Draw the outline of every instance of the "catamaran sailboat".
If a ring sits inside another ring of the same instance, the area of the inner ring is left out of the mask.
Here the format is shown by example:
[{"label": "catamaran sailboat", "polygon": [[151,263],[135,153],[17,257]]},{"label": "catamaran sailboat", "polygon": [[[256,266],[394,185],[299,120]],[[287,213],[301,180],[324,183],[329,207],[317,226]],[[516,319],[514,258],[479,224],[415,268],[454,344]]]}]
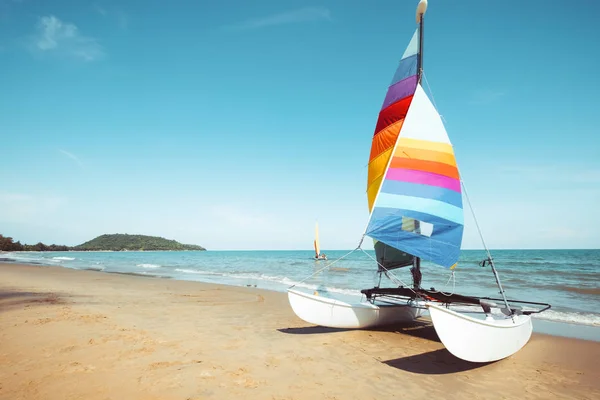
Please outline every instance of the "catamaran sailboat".
[{"label": "catamaran sailboat", "polygon": [[[378,273],[385,276],[395,283],[396,287],[375,287],[361,291],[364,296],[362,301],[353,303],[315,293],[304,293],[293,286],[288,289],[288,298],[293,311],[303,320],[318,325],[341,328],[364,328],[414,320],[428,311],[437,334],[446,348],[458,358],[474,362],[490,362],[510,356],[522,348],[528,341],[532,332],[531,314],[551,308],[549,304],[508,300],[502,287],[492,256],[486,246],[487,259],[482,262],[483,267],[490,266],[502,298],[474,297],[421,288],[421,261],[425,260],[438,266],[454,271],[458,262],[463,234],[463,188],[452,144],[439,114],[421,85],[423,74],[423,31],[427,0],[420,0],[417,9],[417,28],[400,62],[384,100],[376,125],[372,142],[368,170],[367,195],[370,215],[366,230],[356,250],[360,250],[365,236],[373,238]],[[392,273],[394,269],[411,267],[412,285],[405,284]],[[479,310],[482,319],[453,310],[451,306],[472,306]],[[338,260],[329,263],[324,269]]]}]

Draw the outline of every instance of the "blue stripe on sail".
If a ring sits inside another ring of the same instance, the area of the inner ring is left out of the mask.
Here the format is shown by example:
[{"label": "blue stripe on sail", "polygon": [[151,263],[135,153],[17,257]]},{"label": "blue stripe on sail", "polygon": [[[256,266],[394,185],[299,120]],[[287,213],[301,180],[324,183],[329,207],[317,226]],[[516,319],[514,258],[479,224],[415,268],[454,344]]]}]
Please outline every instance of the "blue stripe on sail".
[{"label": "blue stripe on sail", "polygon": [[[427,214],[414,211],[375,207],[372,214],[366,233],[370,237],[397,249],[407,252],[423,259],[448,268],[455,264],[458,260],[463,233],[463,225],[449,221]],[[402,230],[402,216],[416,219],[433,225],[433,230],[430,237]]]},{"label": "blue stripe on sail", "polygon": [[413,75],[417,75],[417,54],[410,56],[401,60],[398,66],[391,83],[390,86],[396,83]]},{"label": "blue stripe on sail", "polygon": [[462,208],[462,197],[461,193],[445,188],[409,182],[396,181],[392,180],[384,180],[381,189],[381,193],[397,194],[437,200]]},{"label": "blue stripe on sail", "polygon": [[443,202],[437,200],[408,196],[400,194],[392,194],[379,192],[376,202],[376,207],[394,208],[396,209],[409,210],[432,215],[458,224],[463,224],[463,212],[462,208]]}]

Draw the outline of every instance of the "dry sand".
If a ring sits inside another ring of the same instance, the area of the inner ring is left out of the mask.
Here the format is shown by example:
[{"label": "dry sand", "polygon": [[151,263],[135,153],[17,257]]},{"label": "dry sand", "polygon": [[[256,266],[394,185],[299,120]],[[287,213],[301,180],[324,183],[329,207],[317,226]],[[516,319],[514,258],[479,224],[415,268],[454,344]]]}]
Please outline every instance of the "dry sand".
[{"label": "dry sand", "polygon": [[0,264],[0,399],[87,399],[246,399],[382,399],[395,398],[418,399],[600,399],[600,343],[535,334],[525,348],[508,359],[485,365],[467,363],[452,357],[438,340],[432,327],[424,323],[410,327],[367,331],[334,330],[311,326],[296,317],[290,309],[286,294],[255,289],[47,267]]}]

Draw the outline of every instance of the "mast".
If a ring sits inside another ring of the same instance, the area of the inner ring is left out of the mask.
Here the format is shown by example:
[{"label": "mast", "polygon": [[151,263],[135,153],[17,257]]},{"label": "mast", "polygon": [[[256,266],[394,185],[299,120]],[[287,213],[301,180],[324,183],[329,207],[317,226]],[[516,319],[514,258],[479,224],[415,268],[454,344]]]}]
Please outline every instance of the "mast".
[{"label": "mast", "polygon": [[[421,83],[423,71],[423,58],[424,24],[424,17],[427,7],[427,0],[420,0],[419,4],[418,4],[416,13],[417,22],[419,25],[419,37],[417,57],[417,84]],[[413,285],[414,289],[419,289],[420,287],[422,275],[420,268],[421,261],[419,257],[415,257],[411,272],[413,279]],[[415,220],[415,231],[420,231],[420,225],[419,221]]]},{"label": "mast", "polygon": [[424,30],[424,17],[427,7],[427,0],[421,0],[417,7],[417,22],[419,25],[419,40],[417,62],[417,79],[418,83],[420,85],[423,71],[423,52]]}]

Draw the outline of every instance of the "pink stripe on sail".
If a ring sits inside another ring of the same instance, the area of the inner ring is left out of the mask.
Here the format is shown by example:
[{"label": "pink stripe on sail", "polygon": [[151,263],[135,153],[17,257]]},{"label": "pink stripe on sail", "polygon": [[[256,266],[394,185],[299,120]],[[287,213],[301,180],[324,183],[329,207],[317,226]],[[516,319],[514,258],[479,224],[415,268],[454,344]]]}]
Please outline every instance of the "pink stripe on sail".
[{"label": "pink stripe on sail", "polygon": [[446,188],[460,193],[460,181],[457,179],[433,173],[413,170],[390,168],[387,173],[385,179],[390,180],[416,183]]}]

